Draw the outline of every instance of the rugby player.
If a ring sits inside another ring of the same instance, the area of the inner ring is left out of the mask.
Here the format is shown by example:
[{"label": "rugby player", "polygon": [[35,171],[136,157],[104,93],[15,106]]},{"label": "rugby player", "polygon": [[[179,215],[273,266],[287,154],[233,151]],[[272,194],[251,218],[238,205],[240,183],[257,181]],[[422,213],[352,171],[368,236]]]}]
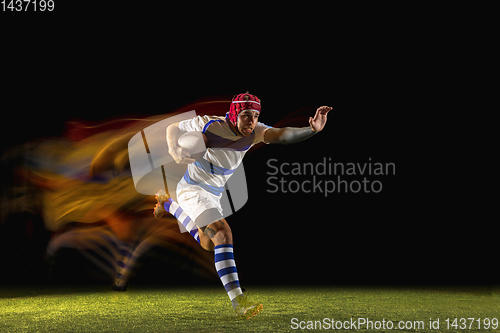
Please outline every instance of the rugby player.
[{"label": "rugby player", "polygon": [[[215,266],[237,316],[247,318],[254,316],[263,309],[262,303],[252,301],[243,295],[238,276],[233,253],[233,239],[230,226],[223,216],[220,200],[226,182],[241,162],[245,154],[252,146],[261,142],[277,144],[290,144],[306,140],[323,130],[327,120],[327,114],[332,108],[324,105],[317,109],[314,117],[310,117],[308,126],[298,128],[294,127],[274,128],[259,122],[261,110],[261,102],[259,98],[247,92],[234,96],[225,117],[219,116],[199,116],[170,125],[166,133],[169,152],[177,164],[188,164],[186,173],[177,186],[177,203],[171,199],[168,193],[157,193],[156,198],[158,202],[155,207],[154,214],[157,219],[168,212],[175,213],[178,220],[181,211],[186,220],[185,226],[192,225],[189,231],[205,250],[215,251]],[[178,144],[178,139],[183,133],[197,131],[205,134],[207,150],[203,158],[196,161],[187,151]]]}]

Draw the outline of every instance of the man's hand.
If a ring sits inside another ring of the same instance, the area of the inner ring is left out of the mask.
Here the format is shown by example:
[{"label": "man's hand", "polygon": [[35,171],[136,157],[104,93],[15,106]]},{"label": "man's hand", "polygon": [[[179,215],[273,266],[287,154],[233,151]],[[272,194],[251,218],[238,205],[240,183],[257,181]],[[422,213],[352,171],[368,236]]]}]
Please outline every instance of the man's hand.
[{"label": "man's hand", "polygon": [[179,146],[177,146],[172,149],[169,149],[169,152],[172,157],[177,164],[190,164],[195,162],[195,159],[191,158],[190,154],[187,151],[187,150]]},{"label": "man's hand", "polygon": [[311,128],[313,132],[319,132],[323,129],[325,125],[327,120],[327,116],[328,112],[332,110],[332,107],[324,106],[320,106],[317,110],[315,115],[314,118],[310,117],[309,119],[309,123]]},{"label": "man's hand", "polygon": [[297,127],[271,128],[266,131],[264,135],[264,142],[269,143],[290,144],[302,141],[311,137],[322,130],[326,124],[327,116],[328,112],[332,110],[332,107],[324,106],[320,106],[317,110],[314,118],[310,117],[309,120],[309,127],[295,128]]}]

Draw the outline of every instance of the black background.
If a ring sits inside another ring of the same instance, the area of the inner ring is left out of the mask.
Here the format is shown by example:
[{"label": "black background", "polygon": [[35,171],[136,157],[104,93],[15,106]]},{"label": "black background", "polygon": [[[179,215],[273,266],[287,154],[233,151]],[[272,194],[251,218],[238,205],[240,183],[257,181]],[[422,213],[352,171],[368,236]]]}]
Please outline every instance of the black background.
[{"label": "black background", "polygon": [[[339,25],[332,19],[285,19],[260,30],[226,25],[227,17],[213,18],[202,23],[190,15],[180,14],[185,20],[172,22],[174,14],[155,16],[153,11],[84,10],[57,2],[54,13],[2,13],[5,42],[2,53],[2,109],[4,129],[2,144],[4,148],[36,138],[61,136],[69,120],[104,121],[118,117],[154,115],[168,113],[201,98],[216,96],[230,97],[247,90],[261,98],[263,107],[260,121],[272,126],[294,111],[305,109],[313,116],[316,108],[322,105],[332,105],[325,131],[308,140],[291,146],[268,145],[250,151],[244,161],[250,198],[243,209],[227,219],[233,229],[238,267],[242,280],[253,283],[402,284],[410,283],[459,284],[484,284],[491,282],[488,270],[475,270],[467,263],[478,263],[484,252],[478,242],[483,236],[483,220],[467,190],[467,180],[458,169],[457,156],[448,131],[455,131],[449,112],[458,99],[467,104],[453,83],[457,76],[446,56],[439,53],[440,43],[422,39],[422,31],[409,29],[403,34],[379,22],[374,29],[359,29],[355,24]],[[396,174],[382,177],[383,191],[377,194],[333,194],[326,197],[320,193],[269,193],[267,161],[272,158],[289,163],[322,161],[323,157],[346,163],[378,162],[396,164]],[[41,256],[21,264],[33,272]],[[193,20],[200,24],[192,32]],[[17,239],[3,234],[2,239]]]}]

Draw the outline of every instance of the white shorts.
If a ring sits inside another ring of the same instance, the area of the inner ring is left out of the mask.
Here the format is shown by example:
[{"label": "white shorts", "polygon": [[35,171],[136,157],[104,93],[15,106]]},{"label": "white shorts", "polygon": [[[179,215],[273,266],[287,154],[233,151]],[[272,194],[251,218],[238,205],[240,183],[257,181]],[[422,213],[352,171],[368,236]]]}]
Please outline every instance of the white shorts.
[{"label": "white shorts", "polygon": [[[177,196],[177,202],[188,216],[196,223],[197,218],[205,211],[212,208],[217,209],[222,216],[223,212],[220,201],[221,197],[208,192],[199,186],[188,184],[183,177],[179,183],[178,183],[176,192]],[[202,227],[206,225],[196,225]]]}]

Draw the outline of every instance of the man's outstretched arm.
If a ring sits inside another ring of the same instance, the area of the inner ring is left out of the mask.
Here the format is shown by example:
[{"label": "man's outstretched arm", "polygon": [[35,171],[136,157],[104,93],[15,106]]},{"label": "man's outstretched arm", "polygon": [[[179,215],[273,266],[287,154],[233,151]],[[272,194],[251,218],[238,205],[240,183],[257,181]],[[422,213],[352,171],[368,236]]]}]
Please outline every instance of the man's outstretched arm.
[{"label": "man's outstretched arm", "polygon": [[322,130],[326,124],[328,111],[332,110],[332,107],[324,106],[318,108],[314,117],[315,118],[309,117],[309,126],[301,128],[293,127],[276,128],[272,128],[266,131],[264,137],[265,142],[272,143],[286,144],[290,144],[302,141],[311,137]]}]

